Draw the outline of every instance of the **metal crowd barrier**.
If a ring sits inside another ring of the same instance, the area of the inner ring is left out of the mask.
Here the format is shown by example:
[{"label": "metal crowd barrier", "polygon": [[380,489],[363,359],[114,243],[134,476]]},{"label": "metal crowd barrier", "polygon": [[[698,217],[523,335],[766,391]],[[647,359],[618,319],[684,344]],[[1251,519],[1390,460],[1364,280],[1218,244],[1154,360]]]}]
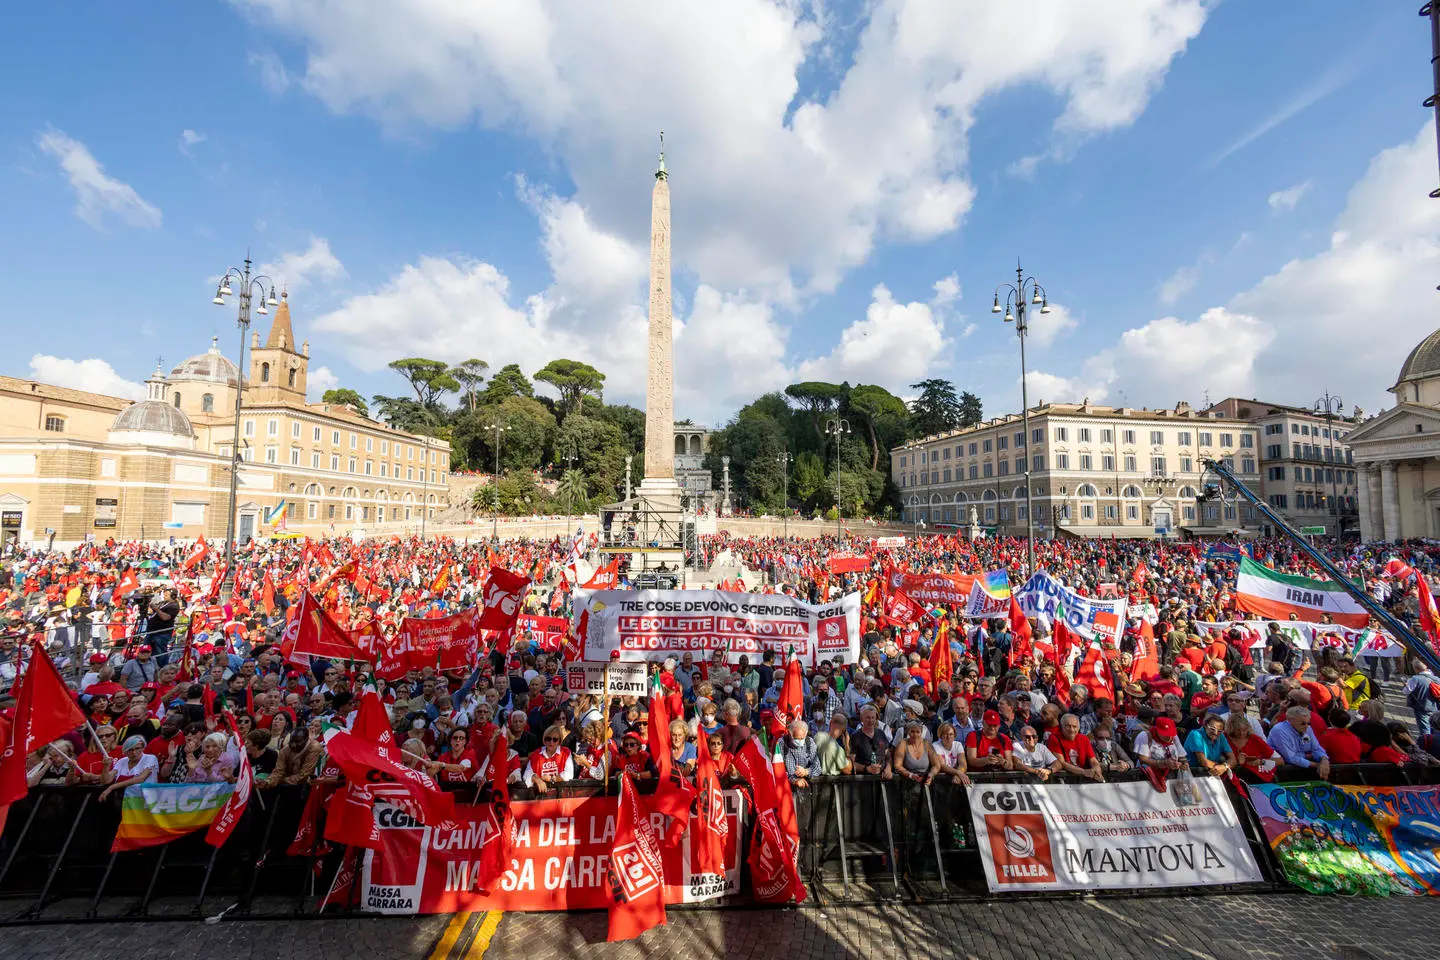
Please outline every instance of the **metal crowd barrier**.
[{"label": "metal crowd barrier", "polygon": [[[0,925],[53,920],[202,916],[218,908],[237,917],[292,917],[316,912],[348,850],[326,847],[317,829],[316,842],[297,856],[289,856],[310,791],[322,787],[302,785],[257,789],[227,845],[217,849],[206,844],[203,829],[156,847],[112,854],[109,849],[120,820],[119,793],[99,801],[100,787],[40,785],[12,807],[0,838]],[[990,898],[965,788],[938,780],[932,785],[868,775],[811,778],[809,787],[795,790],[801,876],[819,904]],[[1230,786],[1229,793],[1265,883],[1206,889],[1210,892],[1284,888],[1286,883],[1245,793]],[[1440,784],[1440,768],[1358,763],[1332,768],[1331,783],[1379,786]],[[616,791],[596,781],[574,781],[554,787],[547,798],[582,798]],[[971,774],[975,783],[1038,783],[1022,773]],[[483,800],[472,785],[449,788],[460,804]],[[742,864],[749,847],[752,817],[742,827]],[[1195,891],[1115,891],[1117,897]],[[1076,894],[1006,893],[1006,899]],[[1085,783],[1080,778],[1053,776],[1048,784]],[[1133,772],[1107,777],[1110,782],[1144,778]],[[513,799],[533,799],[531,792],[516,787]],[[1308,779],[1302,770],[1280,780]],[[654,783],[644,783],[639,792],[653,793]]]}]

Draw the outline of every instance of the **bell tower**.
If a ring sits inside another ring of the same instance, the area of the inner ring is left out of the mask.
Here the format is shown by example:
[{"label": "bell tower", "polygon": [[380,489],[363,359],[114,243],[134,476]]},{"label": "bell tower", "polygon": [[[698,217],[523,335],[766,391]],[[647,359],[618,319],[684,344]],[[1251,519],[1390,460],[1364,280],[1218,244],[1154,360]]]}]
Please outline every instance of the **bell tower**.
[{"label": "bell tower", "polygon": [[308,342],[297,347],[292,327],[288,303],[288,293],[282,291],[281,300],[265,343],[261,345],[258,332],[252,333],[251,365],[247,385],[247,403],[296,402],[303,405],[305,401],[308,360]]}]

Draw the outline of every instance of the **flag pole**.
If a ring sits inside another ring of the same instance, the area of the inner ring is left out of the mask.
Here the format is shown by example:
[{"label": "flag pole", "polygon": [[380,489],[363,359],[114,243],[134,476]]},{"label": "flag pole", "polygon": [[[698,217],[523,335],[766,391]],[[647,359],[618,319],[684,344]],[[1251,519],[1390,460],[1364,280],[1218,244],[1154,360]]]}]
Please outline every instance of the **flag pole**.
[{"label": "flag pole", "polygon": [[602,759],[603,771],[602,794],[608,790],[608,786],[610,771],[610,732],[611,728],[609,716],[610,696],[610,661],[606,661],[603,668],[602,693],[602,721],[603,725],[602,746]]}]

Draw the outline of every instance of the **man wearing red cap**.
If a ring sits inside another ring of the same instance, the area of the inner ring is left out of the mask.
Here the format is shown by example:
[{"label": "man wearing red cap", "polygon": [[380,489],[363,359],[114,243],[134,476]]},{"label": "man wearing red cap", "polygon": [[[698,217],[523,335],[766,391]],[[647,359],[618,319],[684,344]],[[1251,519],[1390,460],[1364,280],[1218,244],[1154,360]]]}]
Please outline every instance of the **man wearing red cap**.
[{"label": "man wearing red cap", "polygon": [[1187,766],[1186,752],[1178,737],[1178,729],[1173,719],[1167,716],[1157,717],[1149,730],[1142,730],[1136,737],[1133,753],[1142,769],[1149,768],[1164,776]]},{"label": "man wearing red cap", "polygon": [[966,756],[968,769],[975,771],[1013,770],[1013,743],[1010,738],[1000,732],[1001,718],[997,710],[987,710],[983,713],[981,730],[970,733],[966,739]]}]

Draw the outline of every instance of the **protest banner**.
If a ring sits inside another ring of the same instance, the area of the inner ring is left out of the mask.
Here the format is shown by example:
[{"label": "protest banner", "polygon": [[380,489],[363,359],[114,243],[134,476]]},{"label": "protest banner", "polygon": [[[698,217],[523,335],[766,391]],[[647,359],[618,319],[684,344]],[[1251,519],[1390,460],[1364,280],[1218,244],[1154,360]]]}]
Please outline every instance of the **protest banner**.
[{"label": "protest banner", "polygon": [[561,649],[570,623],[563,617],[527,615],[520,615],[516,622],[516,637],[531,640],[540,650],[553,653]]},{"label": "protest banner", "polygon": [[1369,623],[1369,613],[1347,593],[1342,585],[1333,581],[1321,581],[1299,576],[1280,573],[1247,557],[1242,557],[1236,585],[1235,602],[1237,609],[1271,619],[1285,621],[1293,613],[1299,620],[1317,622],[1327,613],[1336,624],[1362,629]]},{"label": "protest banner", "polygon": [[209,827],[219,814],[235,789],[235,785],[228,783],[141,783],[125,788],[121,806],[121,819],[111,847],[112,854],[167,843],[185,834]]},{"label": "protest banner", "polygon": [[859,659],[860,623],[860,595],[856,592],[817,606],[783,594],[751,594],[701,590],[632,590],[577,593],[574,614],[577,626],[582,615],[588,612],[582,660],[605,663],[616,651],[620,660],[654,660],[691,653],[697,662],[721,651],[733,662],[744,654],[755,664],[766,650],[781,658],[792,652],[806,662],[837,657],[852,663]]},{"label": "protest banner", "polygon": [[988,784],[968,787],[973,822],[990,891],[1179,887],[1261,881],[1262,877],[1221,780],[1205,779],[1172,782],[1169,792],[1158,793],[1148,781],[1077,785]]},{"label": "protest banner", "polygon": [[[631,696],[642,697],[648,694],[648,668],[646,663],[618,661],[610,663],[609,692],[611,696]],[[605,688],[604,674],[606,662],[571,662],[567,667],[566,678],[566,689],[570,694],[585,693],[603,697]]]},{"label": "protest banner", "polygon": [[969,619],[990,619],[1006,617],[1009,611],[1010,597],[1008,591],[1004,597],[996,597],[984,590],[980,580],[976,578],[966,605],[964,616]]},{"label": "protest banner", "polygon": [[[510,862],[488,891],[480,890],[482,850],[495,828],[487,805],[459,805],[455,820],[438,828],[419,824],[403,807],[378,801],[375,816],[381,843],[379,849],[366,852],[361,877],[360,909],[385,914],[426,914],[492,910],[525,911],[603,909],[611,902],[607,869],[615,827],[615,798],[600,797],[515,802],[509,807],[515,824]],[[688,903],[740,892],[740,849],[744,804],[741,790],[722,791],[728,827],[725,835],[723,880],[716,874],[692,870],[692,841],[688,829],[675,846],[662,846],[667,903]],[[650,813],[657,833],[663,833],[664,815]]]},{"label": "protest banner", "polygon": [[1381,895],[1440,895],[1440,866],[1435,857],[1435,837],[1440,818],[1440,788],[1341,786],[1320,782],[1248,785],[1249,795],[1263,826],[1268,841],[1289,883],[1316,894]]},{"label": "protest banner", "polygon": [[889,589],[900,591],[916,600],[929,605],[944,604],[960,607],[967,606],[977,577],[969,575],[938,572],[925,574],[902,573],[898,571],[891,571],[887,577]]},{"label": "protest banner", "polygon": [[1043,617],[1052,622],[1063,605],[1066,627],[1088,638],[1095,637],[1094,622],[1096,613],[1102,611],[1114,614],[1119,622],[1124,622],[1127,603],[1124,598],[1111,598],[1085,597],[1075,592],[1047,573],[1041,572],[1031,576],[1016,594],[1022,612],[1028,617]]},{"label": "protest banner", "polygon": [[834,552],[828,556],[828,568],[831,573],[850,573],[863,572],[870,567],[871,559],[869,555],[844,552]]},{"label": "protest banner", "polygon": [[888,549],[903,548],[905,544],[905,536],[887,536],[876,538],[875,542],[877,549]]},{"label": "protest banner", "polygon": [[408,652],[407,656],[409,665],[414,668],[439,665],[441,669],[469,667],[478,655],[479,636],[476,625],[477,611],[472,608],[447,617],[433,618],[406,617],[401,622],[399,633]]}]

